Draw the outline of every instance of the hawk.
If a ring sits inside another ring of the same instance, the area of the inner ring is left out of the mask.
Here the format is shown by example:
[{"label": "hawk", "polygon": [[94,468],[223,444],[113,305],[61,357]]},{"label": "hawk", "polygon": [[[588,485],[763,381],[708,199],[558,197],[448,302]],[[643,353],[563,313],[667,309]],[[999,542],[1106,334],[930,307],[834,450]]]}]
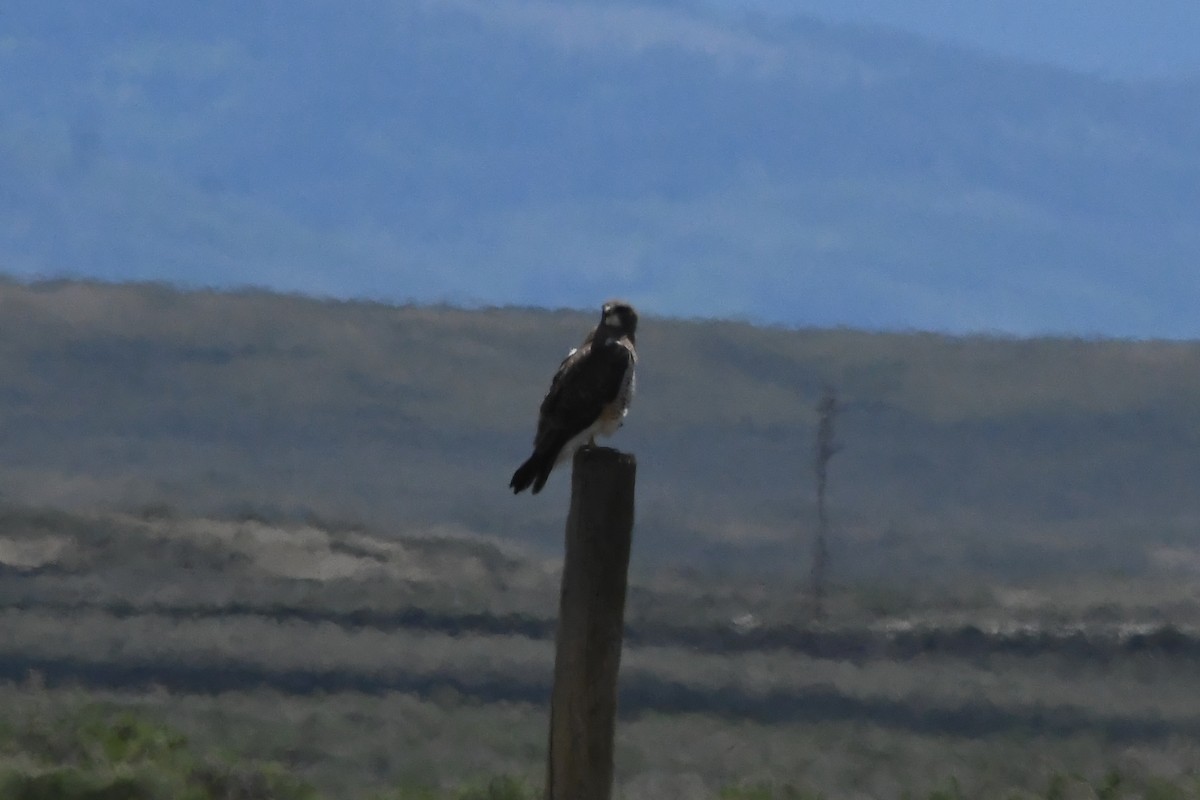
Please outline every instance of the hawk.
[{"label": "hawk", "polygon": [[570,351],[561,363],[541,404],[533,453],[514,473],[509,485],[516,494],[531,486],[533,495],[541,490],[553,468],[583,445],[593,446],[596,434],[611,435],[621,426],[634,391],[636,362],[635,339],[637,315],[632,306],[625,302],[611,301],[603,305],[600,322],[586,337],[580,346]]}]

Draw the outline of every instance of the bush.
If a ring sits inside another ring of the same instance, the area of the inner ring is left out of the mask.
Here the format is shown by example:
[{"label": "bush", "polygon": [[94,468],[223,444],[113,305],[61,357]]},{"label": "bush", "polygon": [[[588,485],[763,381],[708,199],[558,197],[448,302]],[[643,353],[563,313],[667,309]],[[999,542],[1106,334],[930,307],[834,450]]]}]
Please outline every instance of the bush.
[{"label": "bush", "polygon": [[490,779],[486,784],[472,785],[461,788],[452,796],[427,787],[416,788],[412,787],[396,789],[376,798],[376,800],[540,800],[541,793],[534,790],[518,779],[505,776]]},{"label": "bush", "polygon": [[521,781],[510,777],[499,777],[491,779],[484,787],[463,789],[458,795],[456,800],[535,800],[535,793]]},{"label": "bush", "polygon": [[0,783],[0,796],[8,800],[157,800],[168,797],[143,779],[131,776],[113,776],[105,778],[71,767],[67,767],[35,775],[15,773],[9,773]]},{"label": "bush", "polygon": [[0,777],[0,796],[6,800],[317,800],[316,790],[276,765],[227,765],[197,758],[189,749],[186,738],[174,730],[128,712],[114,713],[99,706],[89,706],[72,716],[50,722],[36,720],[23,731],[14,731],[7,750],[23,754],[32,765],[24,770],[11,769]]},{"label": "bush", "polygon": [[770,785],[761,783],[748,786],[730,787],[722,790],[719,796],[720,800],[821,800],[822,796],[790,785],[774,787]]}]

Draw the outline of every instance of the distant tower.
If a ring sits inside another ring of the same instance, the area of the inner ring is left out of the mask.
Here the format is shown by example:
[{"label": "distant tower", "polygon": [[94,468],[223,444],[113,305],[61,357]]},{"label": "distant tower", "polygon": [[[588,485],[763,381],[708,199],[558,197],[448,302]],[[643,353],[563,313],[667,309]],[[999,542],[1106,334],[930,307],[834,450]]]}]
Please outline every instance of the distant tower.
[{"label": "distant tower", "polygon": [[816,474],[817,514],[817,526],[814,544],[811,577],[811,608],[814,619],[823,617],[828,564],[828,547],[827,543],[828,515],[826,502],[827,472],[828,463],[841,447],[835,443],[834,423],[839,409],[835,390],[827,385],[817,406],[818,424],[814,463]]}]

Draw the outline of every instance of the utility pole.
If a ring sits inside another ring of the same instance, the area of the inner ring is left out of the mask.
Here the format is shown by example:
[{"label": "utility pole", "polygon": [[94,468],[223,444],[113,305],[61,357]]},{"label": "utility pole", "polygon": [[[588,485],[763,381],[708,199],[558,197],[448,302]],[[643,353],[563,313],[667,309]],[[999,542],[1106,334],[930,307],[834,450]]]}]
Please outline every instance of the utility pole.
[{"label": "utility pole", "polygon": [[819,619],[824,616],[824,604],[828,564],[828,513],[826,499],[828,463],[841,448],[835,441],[835,421],[839,408],[835,389],[827,385],[817,406],[818,425],[814,464],[816,473],[817,527],[814,543],[811,578],[811,606],[812,616]]}]

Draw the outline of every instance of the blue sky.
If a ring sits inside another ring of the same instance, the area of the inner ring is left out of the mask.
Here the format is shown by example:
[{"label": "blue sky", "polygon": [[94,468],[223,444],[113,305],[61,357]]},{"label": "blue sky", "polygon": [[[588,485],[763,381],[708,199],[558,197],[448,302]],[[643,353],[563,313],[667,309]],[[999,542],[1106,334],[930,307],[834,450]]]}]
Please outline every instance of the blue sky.
[{"label": "blue sky", "polygon": [[[1200,8],[1172,2],[1131,6],[1123,25],[1117,3],[835,3],[799,5],[839,23],[793,18],[760,3],[747,16],[728,0],[694,4],[660,0],[365,0],[353,10],[316,0],[280,6],[220,0],[188,7],[141,0],[45,3],[11,0],[0,51],[0,271],[18,275],[153,279],[198,286],[257,285],[279,290],[394,301],[591,307],[609,295],[626,295],[654,314],[733,317],[779,324],[1200,338],[1200,278],[1200,83],[1177,83],[1197,57],[1190,36]],[[1090,77],[1089,70],[1131,79],[1169,73],[1173,84],[1122,83]],[[1059,65],[1043,69],[996,52]]]},{"label": "blue sky", "polygon": [[832,21],[887,26],[935,40],[959,44],[1033,62],[1040,62],[1113,78],[1142,80],[1200,78],[1200,3],[1189,0],[963,0],[707,0],[725,8],[765,9],[784,15],[803,11]]}]

